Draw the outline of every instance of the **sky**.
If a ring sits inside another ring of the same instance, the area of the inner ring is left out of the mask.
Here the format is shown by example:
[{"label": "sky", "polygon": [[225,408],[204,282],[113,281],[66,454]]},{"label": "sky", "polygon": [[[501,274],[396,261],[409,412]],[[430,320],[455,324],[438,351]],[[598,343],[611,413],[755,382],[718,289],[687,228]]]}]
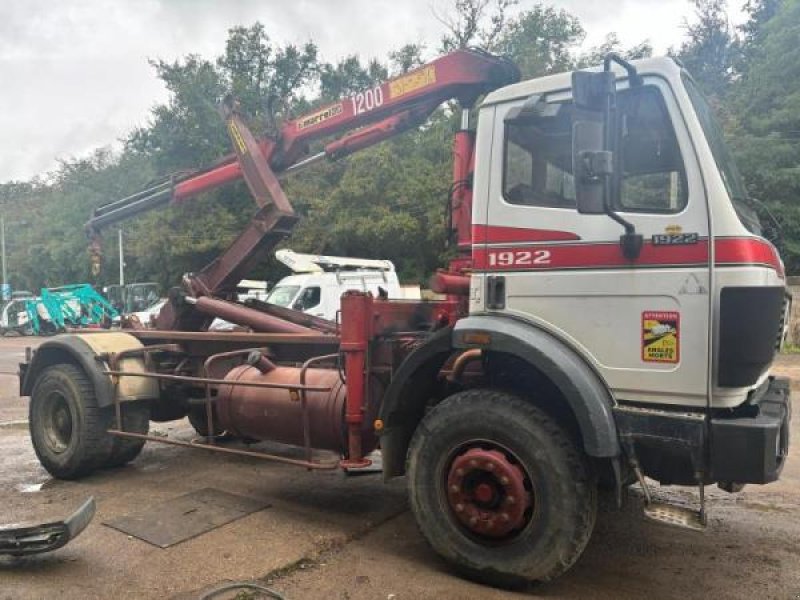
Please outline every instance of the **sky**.
[{"label": "sky", "polygon": [[[59,160],[85,156],[101,146],[119,147],[119,140],[134,127],[147,124],[151,108],[169,98],[147,59],[176,59],[193,52],[210,58],[222,54],[229,27],[262,21],[273,41],[299,44],[311,39],[318,45],[322,59],[332,62],[351,54],[382,59],[392,50],[408,42],[422,42],[434,53],[444,28],[435,15],[444,16],[452,9],[451,0],[169,0],[0,0],[0,132],[0,182],[31,179],[55,169]],[[552,4],[577,16],[588,33],[584,48],[601,43],[607,33],[615,31],[627,47],[649,39],[658,55],[681,42],[686,17],[693,13],[689,0],[563,0]],[[517,11],[533,7],[535,0],[520,0]],[[732,21],[742,18],[738,11],[733,11]]]}]

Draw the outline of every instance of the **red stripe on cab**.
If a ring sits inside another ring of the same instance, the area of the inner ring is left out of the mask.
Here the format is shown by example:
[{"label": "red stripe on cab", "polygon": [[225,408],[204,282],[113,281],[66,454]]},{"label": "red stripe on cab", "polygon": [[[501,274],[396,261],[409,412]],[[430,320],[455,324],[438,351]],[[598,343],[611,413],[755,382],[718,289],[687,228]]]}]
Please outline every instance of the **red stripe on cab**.
[{"label": "red stripe on cab", "polygon": [[[631,262],[622,255],[620,244],[613,242],[549,245],[537,243],[525,247],[473,247],[473,263],[475,269],[497,271],[534,270],[552,270],[578,268],[595,269],[624,267],[701,266],[708,262],[708,240],[700,240],[697,244],[677,245],[654,245],[649,241],[645,242],[639,257]],[[715,262],[718,266],[747,265],[760,265],[772,268],[783,278],[784,274],[778,253],[770,243],[760,238],[717,238],[715,242]]]},{"label": "red stripe on cab", "polygon": [[473,243],[504,243],[527,242],[556,241],[569,241],[580,240],[581,238],[572,232],[538,229],[483,225],[472,225],[472,235]]}]

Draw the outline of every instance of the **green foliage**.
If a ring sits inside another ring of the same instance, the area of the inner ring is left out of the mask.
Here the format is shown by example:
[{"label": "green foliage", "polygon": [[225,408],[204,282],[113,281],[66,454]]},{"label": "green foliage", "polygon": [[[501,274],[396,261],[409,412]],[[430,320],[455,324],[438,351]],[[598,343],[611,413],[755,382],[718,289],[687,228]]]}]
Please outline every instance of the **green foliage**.
[{"label": "green foliage", "polygon": [[602,63],[606,55],[613,52],[618,54],[627,60],[633,60],[650,57],[653,50],[649,41],[645,40],[634,46],[626,49],[623,46],[616,33],[611,32],[607,35],[603,43],[590,49],[579,57],[576,66],[580,68],[590,67]]},{"label": "green foliage", "polygon": [[570,51],[584,38],[584,31],[577,18],[563,10],[537,5],[532,9],[523,13],[509,22],[503,30],[497,34],[493,49],[509,56],[519,67],[523,78],[530,78],[552,73],[568,70],[573,67],[573,59]]},{"label": "green foliage", "polygon": [[779,3],[765,1],[751,5],[751,21],[745,26],[747,60],[746,69],[732,88],[729,110],[735,115],[733,144],[750,194],[765,203],[780,221],[784,237],[781,250],[789,272],[794,273],[800,271],[800,207],[796,204],[800,193],[800,44],[800,1],[787,0]]},{"label": "green foliage", "polygon": [[393,76],[410,71],[424,64],[423,54],[426,47],[422,44],[416,44],[410,43],[402,46],[398,49],[389,53],[389,59],[391,68],[391,72]]},{"label": "green foliage", "polygon": [[728,90],[734,76],[734,67],[738,58],[739,44],[728,18],[726,0],[693,0],[697,22],[686,27],[687,36],[678,53],[682,62],[698,81],[705,94],[714,97],[722,97]]},{"label": "green foliage", "polygon": [[352,55],[335,64],[324,64],[320,66],[320,99],[325,102],[331,102],[346,97],[375,85],[385,80],[388,76],[387,68],[376,60],[371,61],[366,67],[362,66],[358,56]]}]

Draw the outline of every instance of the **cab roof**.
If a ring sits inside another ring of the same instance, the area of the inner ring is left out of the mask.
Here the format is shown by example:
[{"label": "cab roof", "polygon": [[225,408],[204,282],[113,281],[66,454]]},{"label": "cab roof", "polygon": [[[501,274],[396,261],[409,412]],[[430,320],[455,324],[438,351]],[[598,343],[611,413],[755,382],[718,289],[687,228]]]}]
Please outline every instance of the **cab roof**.
[{"label": "cab roof", "polygon": [[[482,106],[487,106],[528,97],[532,95],[567,90],[571,88],[571,79],[572,71],[527,80],[498,89],[488,95],[483,101]],[[657,57],[637,60],[631,62],[642,76],[658,74],[670,80],[680,76],[681,68],[675,60],[669,57]],[[618,65],[614,64],[612,69],[621,80],[626,78],[626,72]],[[601,71],[603,67],[601,65],[584,70],[591,71]]]}]

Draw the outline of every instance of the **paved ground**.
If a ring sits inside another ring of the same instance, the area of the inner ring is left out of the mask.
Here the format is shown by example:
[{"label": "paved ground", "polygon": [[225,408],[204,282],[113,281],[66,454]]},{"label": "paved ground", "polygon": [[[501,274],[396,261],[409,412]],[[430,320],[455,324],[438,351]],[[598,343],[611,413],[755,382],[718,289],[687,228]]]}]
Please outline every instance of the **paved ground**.
[{"label": "paved ground", "polygon": [[[606,498],[602,505],[593,539],[577,566],[559,581],[520,592],[498,591],[457,579],[425,545],[407,511],[403,479],[384,485],[376,475],[347,478],[338,473],[309,473],[288,467],[150,443],[133,466],[102,472],[80,482],[51,481],[35,459],[24,423],[27,404],[16,395],[16,377],[0,374],[0,523],[45,520],[66,514],[91,494],[98,500],[98,516],[82,536],[68,546],[48,555],[23,559],[0,559],[0,599],[166,598],[193,599],[217,583],[243,579],[265,581],[291,599],[438,599],[543,597],[548,598],[800,598],[800,444],[796,443],[781,482],[760,488],[754,486],[737,495],[711,492],[711,529],[702,535],[663,527],[642,521],[638,498],[631,497],[622,511],[614,510]],[[103,521],[208,486],[270,501],[271,507],[172,548],[162,550],[102,525]],[[30,339],[0,338],[0,372],[13,372]],[[800,357],[783,357],[777,369],[793,376],[800,386]],[[153,425],[158,430],[187,438],[192,434],[185,422]],[[800,424],[795,411],[794,440],[800,439]],[[689,489],[658,493],[691,494]]]}]

